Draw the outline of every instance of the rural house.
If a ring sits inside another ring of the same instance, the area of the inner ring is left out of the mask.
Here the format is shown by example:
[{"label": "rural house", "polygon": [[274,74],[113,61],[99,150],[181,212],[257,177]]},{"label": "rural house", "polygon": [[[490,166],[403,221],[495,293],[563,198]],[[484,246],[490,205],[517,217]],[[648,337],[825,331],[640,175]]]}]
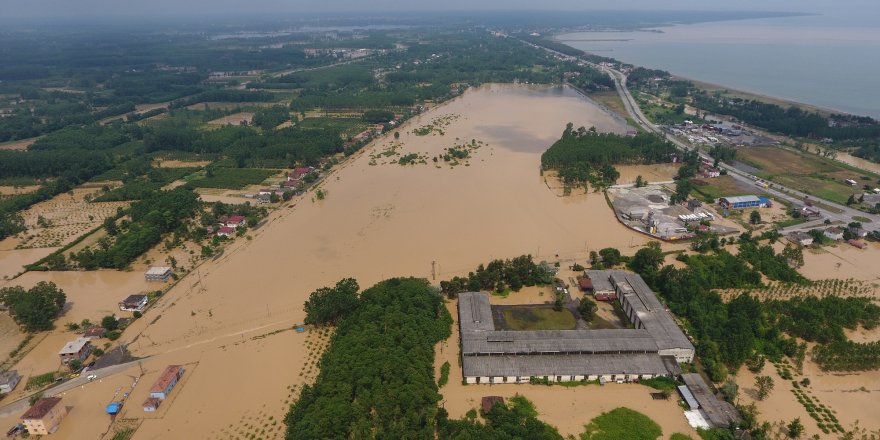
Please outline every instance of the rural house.
[{"label": "rural house", "polygon": [[150,397],[155,398],[160,400],[164,400],[175,386],[184,373],[184,368],[179,365],[169,365],[163,372],[150,389]]},{"label": "rural house", "polygon": [[62,363],[66,364],[75,359],[82,361],[86,359],[91,352],[92,348],[91,340],[83,337],[79,337],[74,340],[69,342],[58,352]]},{"label": "rural house", "polygon": [[145,295],[130,295],[118,304],[121,311],[125,311],[136,312],[134,311],[142,312],[146,306],[148,302],[148,297]]},{"label": "rural house", "polygon": [[843,240],[843,230],[837,227],[830,227],[824,230],[824,235],[830,239],[837,241]]},{"label": "rural house", "polygon": [[40,398],[35,404],[24,413],[21,418],[27,430],[30,435],[47,435],[56,431],[61,421],[67,414],[67,408],[60,404],[62,398],[56,397]]},{"label": "rural house", "polygon": [[793,232],[788,235],[788,240],[793,243],[798,244],[802,246],[809,246],[814,242],[813,236],[805,232],[797,231],[798,232]]},{"label": "rural house", "polygon": [[163,266],[157,266],[153,267],[150,267],[145,274],[146,281],[151,282],[165,282],[171,277],[173,272],[171,267]]},{"label": "rural house", "polygon": [[3,371],[5,372],[0,373],[0,394],[5,394],[11,392],[17,385],[20,381],[21,377],[16,370]]}]

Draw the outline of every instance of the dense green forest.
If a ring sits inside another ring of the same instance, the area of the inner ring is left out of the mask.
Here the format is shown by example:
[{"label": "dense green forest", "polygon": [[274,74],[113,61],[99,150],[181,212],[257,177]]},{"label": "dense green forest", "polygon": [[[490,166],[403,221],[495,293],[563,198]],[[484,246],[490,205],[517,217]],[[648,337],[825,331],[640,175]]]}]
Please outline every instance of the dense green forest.
[{"label": "dense green forest", "polygon": [[48,330],[52,329],[54,320],[62,310],[66,301],[66,294],[53,283],[42,281],[29,289],[25,289],[21,286],[7,287],[0,289],[0,303],[9,309],[10,314],[17,324],[29,332]]},{"label": "dense green forest", "polygon": [[827,118],[817,113],[806,111],[796,106],[784,108],[779,105],[725,96],[717,96],[702,92],[692,94],[695,106],[710,112],[733,116],[746,123],[775,132],[793,136],[820,139],[829,138],[835,141],[862,139],[880,139],[880,123],[872,119],[837,115]]},{"label": "dense green forest", "polygon": [[606,187],[614,184],[619,174],[613,166],[615,164],[647,164],[671,162],[676,155],[677,151],[673,144],[656,135],[643,133],[632,137],[606,133],[598,133],[594,128],[588,129],[582,127],[576,130],[570,122],[559,139],[541,156],[542,168],[546,170],[557,170],[560,177],[566,185],[582,185],[591,184],[598,187]]},{"label": "dense green forest", "polygon": [[434,377],[434,345],[450,335],[451,319],[439,294],[424,279],[394,278],[379,283],[361,292],[355,309],[339,321],[329,346],[320,361],[320,373],[314,384],[304,386],[298,399],[285,418],[287,439],[347,438],[433,438],[440,397]]},{"label": "dense green forest", "polygon": [[[744,235],[740,241],[738,254],[734,255],[722,249],[710,254],[679,257],[688,267],[676,268],[670,265],[662,267],[662,254],[658,246],[650,246],[639,250],[629,263],[630,267],[641,274],[653,289],[659,292],[672,311],[686,321],[689,332],[696,340],[697,353],[711,378],[719,382],[757,353],[773,358],[796,355],[799,346],[794,337],[829,345],[820,345],[816,352],[819,359],[825,359],[822,367],[837,368],[836,356],[852,356],[851,352],[876,353],[845,343],[844,328],[853,329],[859,326],[872,329],[880,323],[880,308],[869,299],[828,297],[818,298],[810,296],[762,302],[745,292],[726,303],[715,290],[733,288],[748,289],[762,286],[761,275],[787,282],[806,283],[805,279],[785,263],[780,254],[775,254],[770,246],[759,244],[755,238]],[[873,365],[878,361],[876,357],[870,362],[863,360],[862,364]],[[837,353],[834,346],[851,354]]]}]

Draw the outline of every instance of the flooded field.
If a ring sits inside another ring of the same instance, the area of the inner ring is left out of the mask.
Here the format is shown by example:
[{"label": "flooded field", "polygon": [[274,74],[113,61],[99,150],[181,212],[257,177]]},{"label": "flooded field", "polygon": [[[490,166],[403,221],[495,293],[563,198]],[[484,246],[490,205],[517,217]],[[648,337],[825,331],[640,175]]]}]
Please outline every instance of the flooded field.
[{"label": "flooded field", "polygon": [[[539,173],[540,154],[559,137],[568,122],[623,134],[625,126],[569,89],[558,87],[487,85],[411,120],[401,131],[395,152],[383,157],[386,164],[371,165],[371,154],[387,150],[394,138],[388,135],[337,169],[320,185],[327,198],[318,201],[313,192],[296,198],[270,215],[266,225],[249,233],[253,240],[240,239],[226,249],[222,257],[206,263],[179,283],[121,337],[135,355],[147,357],[143,367],[156,372],[169,363],[198,364],[172,404],[155,416],[144,416],[137,398],[124,417],[145,417],[134,439],[158,438],[185,429],[193,438],[227,438],[236,420],[262,420],[268,431],[279,432],[269,421],[283,417],[292,394],[288,386],[300,384],[309,377],[307,336],[288,330],[305,317],[301,306],[312,290],[354,276],[363,288],[393,276],[417,276],[432,279],[432,264],[435,270],[435,282],[465,273],[494,258],[508,258],[529,252],[541,259],[586,259],[589,252],[613,245],[630,254],[647,240],[617,223],[600,192],[561,198],[549,189]],[[113,306],[118,297],[137,289],[137,281],[70,287],[72,300],[96,312]],[[445,162],[437,168],[431,158],[446,155],[449,148],[479,140],[478,146],[469,151],[468,164]],[[446,115],[458,115],[438,134],[419,136],[411,131]],[[232,399],[226,387],[233,364],[242,385]],[[402,165],[390,162],[412,154],[429,158],[422,164]],[[585,390],[567,391],[578,399],[597,399]],[[640,387],[638,391],[646,406],[650,397]],[[541,411],[548,405],[537,402]]]}]

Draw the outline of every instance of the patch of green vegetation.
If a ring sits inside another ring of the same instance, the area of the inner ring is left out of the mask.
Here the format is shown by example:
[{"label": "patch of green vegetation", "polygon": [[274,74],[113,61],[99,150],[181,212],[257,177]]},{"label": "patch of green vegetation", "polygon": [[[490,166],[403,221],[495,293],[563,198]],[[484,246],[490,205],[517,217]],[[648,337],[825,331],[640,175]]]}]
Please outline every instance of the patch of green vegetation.
[{"label": "patch of green vegetation", "polygon": [[860,216],[854,216],[853,218],[853,222],[854,221],[862,223],[871,223],[872,221],[871,219],[866,217]]},{"label": "patch of green vegetation", "polygon": [[187,185],[196,188],[209,188],[240,189],[253,184],[259,184],[269,177],[279,172],[275,170],[246,168],[216,168],[211,171],[207,172],[204,178],[191,180]]},{"label": "patch of green vegetation", "polygon": [[447,360],[441,367],[440,377],[438,381],[438,388],[443,386],[448,383],[449,376],[451,365]]},{"label": "patch of green vegetation", "polygon": [[503,314],[505,322],[508,328],[512,330],[567,330],[574,329],[576,325],[576,321],[571,312],[566,309],[560,311],[556,311],[549,307],[514,307],[503,310]]},{"label": "patch of green vegetation", "polygon": [[580,435],[580,440],[653,440],[659,438],[662,434],[662,430],[658,424],[643,414],[628,408],[621,407],[602,414],[591,421],[585,428],[585,432]]},{"label": "patch of green vegetation", "polygon": [[640,384],[644,385],[649,386],[658,390],[664,391],[665,390],[674,391],[679,384],[673,379],[666,377],[656,377],[656,378],[640,380]]},{"label": "patch of green vegetation", "polygon": [[683,434],[679,433],[675,433],[670,436],[669,440],[693,440],[690,436]]},{"label": "patch of green vegetation", "polygon": [[53,382],[54,382],[56,373],[54,372],[50,372],[42,374],[39,375],[31,376],[28,380],[25,387],[26,390],[38,389],[43,387]]}]

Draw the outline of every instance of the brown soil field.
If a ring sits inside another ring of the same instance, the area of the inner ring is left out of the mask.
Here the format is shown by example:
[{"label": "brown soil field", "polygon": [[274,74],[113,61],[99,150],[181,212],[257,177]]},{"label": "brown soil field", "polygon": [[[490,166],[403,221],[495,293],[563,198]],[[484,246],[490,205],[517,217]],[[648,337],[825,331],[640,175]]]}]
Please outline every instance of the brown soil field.
[{"label": "brown soil field", "polygon": [[4,186],[0,186],[0,196],[15,195],[23,194],[28,193],[35,191],[41,187],[40,185],[14,186],[10,186],[6,185]]},{"label": "brown soil field", "polygon": [[203,167],[213,162],[208,160],[202,161],[190,161],[172,160],[157,158],[153,162],[153,166],[160,168],[180,168]]},{"label": "brown soil field", "polygon": [[25,150],[31,145],[39,138],[36,137],[32,138],[15,141],[0,143],[0,150]]},{"label": "brown soil field", "polygon": [[204,102],[187,106],[186,108],[190,110],[205,110],[209,109],[230,110],[238,108],[251,107],[271,107],[275,105],[279,105],[279,103],[269,102]]},{"label": "brown soil field", "polygon": [[135,106],[135,113],[143,113],[161,108],[166,108],[171,102],[163,102],[161,103],[143,104],[139,104]]},{"label": "brown soil field", "polygon": [[249,112],[240,112],[234,114],[216,119],[208,122],[208,124],[215,125],[237,125],[250,124],[251,121],[255,113]]},{"label": "brown soil field", "polygon": [[678,172],[681,164],[657,164],[653,165],[625,165],[616,167],[620,174],[616,184],[630,184],[635,183],[637,177],[641,176],[645,181],[652,182],[671,181]]},{"label": "brown soil field", "polygon": [[[80,187],[73,190],[72,194],[61,194],[48,201],[39,203],[22,212],[28,230],[24,233],[27,238],[18,244],[20,248],[56,247],[62,246],[101,224],[105,218],[116,213],[118,207],[128,207],[129,202],[88,202],[88,200],[101,194],[101,189]],[[40,216],[49,222],[50,226],[42,227],[37,224]]]}]

